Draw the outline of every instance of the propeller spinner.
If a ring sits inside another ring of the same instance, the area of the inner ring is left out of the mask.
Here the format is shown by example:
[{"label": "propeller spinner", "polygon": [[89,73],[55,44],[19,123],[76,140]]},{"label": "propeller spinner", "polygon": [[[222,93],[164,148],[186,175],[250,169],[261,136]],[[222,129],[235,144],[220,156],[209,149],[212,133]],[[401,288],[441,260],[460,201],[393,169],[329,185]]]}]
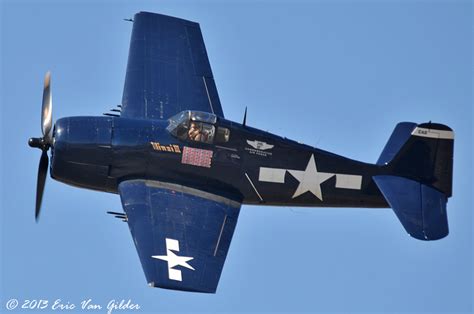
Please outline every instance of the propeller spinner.
[{"label": "propeller spinner", "polygon": [[52,145],[53,141],[52,134],[52,104],[51,81],[51,73],[47,72],[45,76],[43,94],[41,122],[41,127],[43,136],[39,138],[30,138],[28,142],[29,146],[41,149],[42,153],[40,160],[38,169],[36,198],[35,215],[36,222],[38,221],[47,174],[48,170],[49,160],[47,152]]}]

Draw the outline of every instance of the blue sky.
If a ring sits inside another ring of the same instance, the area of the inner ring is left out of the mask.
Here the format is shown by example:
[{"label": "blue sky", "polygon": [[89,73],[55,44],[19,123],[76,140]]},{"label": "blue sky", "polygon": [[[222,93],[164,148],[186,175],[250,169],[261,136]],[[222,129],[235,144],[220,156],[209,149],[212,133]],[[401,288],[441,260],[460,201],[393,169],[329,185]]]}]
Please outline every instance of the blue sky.
[{"label": "blue sky", "polygon": [[[1,309],[9,298],[57,300],[78,304],[89,297],[96,303],[105,304],[112,299],[130,299],[141,306],[143,312],[237,311],[396,312],[472,312],[472,192],[473,115],[472,72],[472,4],[467,1],[260,1],[256,2],[116,1],[49,2],[45,1],[2,1],[1,6],[1,182]],[[132,23],[122,21],[139,11],[152,11],[200,22],[225,115],[230,120],[241,121],[246,105],[249,125],[362,161],[375,162],[396,124],[401,121],[426,122],[430,120],[450,125],[456,132],[454,160],[454,195],[448,202],[449,236],[441,241],[423,242],[408,237],[391,209],[289,208],[243,206],[217,294],[207,295],[152,289],[147,286],[127,225],[105,214],[107,210],[121,211],[119,196],[72,188],[48,178],[40,224],[34,222],[34,203],[37,168],[40,152],[27,147],[27,138],[40,135],[40,112],[43,78],[47,70],[52,70],[53,118],[78,115],[100,115],[121,101]]]}]

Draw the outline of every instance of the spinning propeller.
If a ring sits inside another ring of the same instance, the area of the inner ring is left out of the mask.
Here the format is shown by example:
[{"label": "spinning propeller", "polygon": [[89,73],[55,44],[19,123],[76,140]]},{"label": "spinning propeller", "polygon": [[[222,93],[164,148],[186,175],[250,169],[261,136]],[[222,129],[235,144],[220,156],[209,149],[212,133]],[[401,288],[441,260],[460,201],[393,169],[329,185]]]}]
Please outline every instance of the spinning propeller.
[{"label": "spinning propeller", "polygon": [[45,76],[43,94],[42,110],[41,119],[42,137],[38,138],[30,138],[28,142],[29,146],[41,149],[42,153],[39,164],[37,182],[35,217],[36,221],[38,221],[42,200],[48,168],[49,160],[47,152],[53,143],[52,130],[52,107],[51,82],[51,75],[48,71]]}]

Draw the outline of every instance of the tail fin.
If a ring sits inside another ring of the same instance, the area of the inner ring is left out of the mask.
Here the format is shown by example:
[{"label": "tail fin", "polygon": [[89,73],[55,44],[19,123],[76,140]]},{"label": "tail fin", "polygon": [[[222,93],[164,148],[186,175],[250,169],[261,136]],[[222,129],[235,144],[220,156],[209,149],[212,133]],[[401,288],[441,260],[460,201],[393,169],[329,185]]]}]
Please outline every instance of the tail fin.
[{"label": "tail fin", "polygon": [[409,234],[417,239],[432,240],[443,238],[448,234],[448,227],[446,211],[447,200],[452,194],[452,180],[454,133],[450,128],[444,125],[433,123],[418,124],[404,122],[398,124],[383,151],[377,163],[384,166],[386,175],[374,176],[374,180],[384,196]]}]

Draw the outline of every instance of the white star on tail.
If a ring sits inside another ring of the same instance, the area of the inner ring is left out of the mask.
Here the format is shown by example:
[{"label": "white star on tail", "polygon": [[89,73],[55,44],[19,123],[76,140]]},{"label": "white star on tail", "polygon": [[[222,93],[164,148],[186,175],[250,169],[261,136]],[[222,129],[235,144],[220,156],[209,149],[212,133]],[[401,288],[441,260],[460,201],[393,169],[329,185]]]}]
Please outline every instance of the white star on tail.
[{"label": "white star on tail", "polygon": [[196,270],[192,266],[187,263],[193,259],[193,257],[179,256],[175,254],[172,250],[179,252],[179,241],[177,240],[166,238],[166,243],[167,255],[153,256],[151,258],[159,259],[167,262],[168,264],[169,279],[178,281],[182,281],[182,276],[180,270],[173,269],[173,267],[178,266],[182,266],[192,270]]},{"label": "white star on tail", "polygon": [[304,171],[298,170],[292,170],[288,169],[287,171],[300,182],[300,183],[292,198],[294,198],[308,191],[312,193],[322,201],[323,199],[320,184],[327,180],[335,175],[335,173],[318,172],[317,169],[314,157],[312,154],[311,157]]}]

